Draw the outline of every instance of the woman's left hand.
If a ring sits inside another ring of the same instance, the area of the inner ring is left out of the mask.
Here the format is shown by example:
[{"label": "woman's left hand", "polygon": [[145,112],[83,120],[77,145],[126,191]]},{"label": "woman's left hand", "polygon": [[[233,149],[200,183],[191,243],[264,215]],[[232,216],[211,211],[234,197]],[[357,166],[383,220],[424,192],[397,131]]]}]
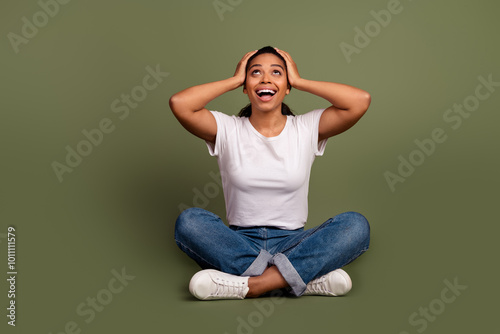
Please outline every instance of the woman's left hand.
[{"label": "woman's left hand", "polygon": [[277,48],[275,48],[278,53],[284,58],[286,62],[287,70],[288,80],[291,86],[295,88],[297,83],[301,78],[298,72],[297,66],[290,55],[290,54],[284,51]]}]

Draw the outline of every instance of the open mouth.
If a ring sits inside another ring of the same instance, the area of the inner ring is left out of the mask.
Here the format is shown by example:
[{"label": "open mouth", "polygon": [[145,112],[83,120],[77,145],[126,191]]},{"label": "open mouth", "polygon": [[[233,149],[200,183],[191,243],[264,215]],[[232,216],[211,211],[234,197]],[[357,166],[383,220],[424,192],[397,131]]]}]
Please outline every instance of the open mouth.
[{"label": "open mouth", "polygon": [[257,96],[263,101],[267,101],[271,100],[276,93],[276,91],[271,89],[260,89],[256,91]]}]

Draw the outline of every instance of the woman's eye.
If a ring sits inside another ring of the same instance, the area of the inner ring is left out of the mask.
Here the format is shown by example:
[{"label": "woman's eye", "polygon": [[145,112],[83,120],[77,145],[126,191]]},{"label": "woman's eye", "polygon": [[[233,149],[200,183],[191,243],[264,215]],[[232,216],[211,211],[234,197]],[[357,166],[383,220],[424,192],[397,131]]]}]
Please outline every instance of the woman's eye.
[{"label": "woman's eye", "polygon": [[278,70],[276,70],[272,73],[279,75],[281,75],[281,72]]},{"label": "woman's eye", "polygon": [[260,70],[255,70],[251,73],[254,74],[259,74],[260,72]]}]

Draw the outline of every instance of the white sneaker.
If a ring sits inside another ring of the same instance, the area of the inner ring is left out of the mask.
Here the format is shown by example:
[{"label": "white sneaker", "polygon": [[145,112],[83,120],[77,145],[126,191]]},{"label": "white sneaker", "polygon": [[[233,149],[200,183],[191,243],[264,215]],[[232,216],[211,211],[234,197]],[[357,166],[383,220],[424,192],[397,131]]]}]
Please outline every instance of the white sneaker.
[{"label": "white sneaker", "polygon": [[189,290],[193,296],[201,300],[228,299],[244,299],[249,290],[248,285],[248,281],[249,277],[243,277],[229,274],[219,271],[211,269],[206,269],[195,274],[192,278],[189,285]]},{"label": "white sneaker", "polygon": [[307,284],[306,289],[303,295],[314,295],[337,296],[341,296],[347,294],[351,290],[352,286],[352,282],[348,274],[344,270],[340,269],[337,269],[325,275],[311,281]]}]

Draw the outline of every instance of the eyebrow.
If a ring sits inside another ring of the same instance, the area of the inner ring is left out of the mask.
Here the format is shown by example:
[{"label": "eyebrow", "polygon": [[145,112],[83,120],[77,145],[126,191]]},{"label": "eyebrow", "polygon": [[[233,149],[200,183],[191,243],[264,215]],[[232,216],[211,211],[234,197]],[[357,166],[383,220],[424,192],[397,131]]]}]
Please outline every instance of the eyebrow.
[{"label": "eyebrow", "polygon": [[[274,67],[272,66],[276,67],[280,67],[283,71],[284,69],[281,65],[277,64],[272,64],[269,66]],[[263,66],[260,64],[253,64],[253,65],[249,67],[249,71],[252,67],[257,66]]]}]

